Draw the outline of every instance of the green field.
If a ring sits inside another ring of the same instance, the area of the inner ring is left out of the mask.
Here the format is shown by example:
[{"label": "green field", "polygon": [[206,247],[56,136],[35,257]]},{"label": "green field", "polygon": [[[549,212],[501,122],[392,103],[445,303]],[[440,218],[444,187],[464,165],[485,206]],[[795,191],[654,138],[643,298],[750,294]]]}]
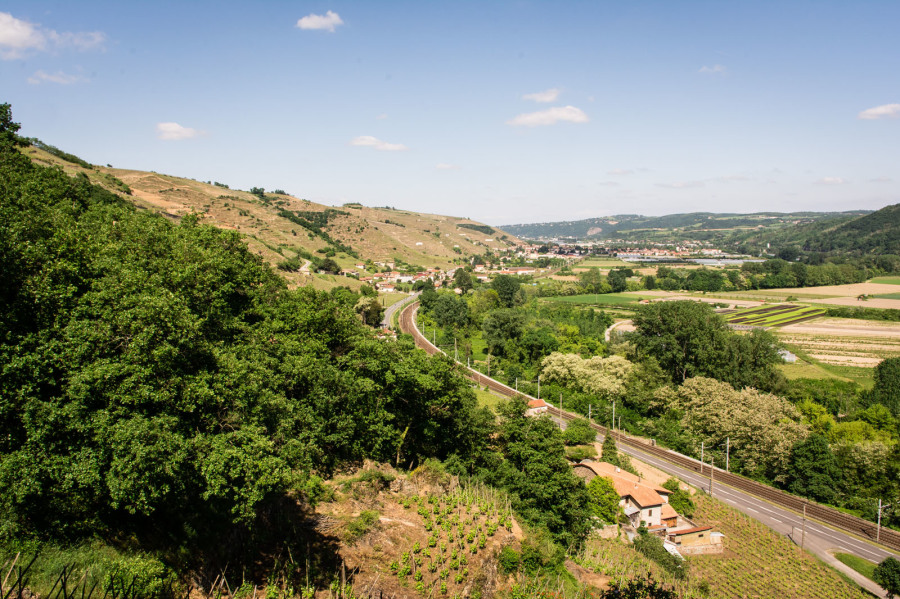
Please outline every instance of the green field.
[{"label": "green field", "polygon": [[765,305],[757,307],[744,309],[725,315],[727,322],[736,325],[771,327],[784,326],[824,315],[825,309],[805,306],[791,305]]},{"label": "green field", "polygon": [[871,296],[875,298],[886,299],[893,299],[897,300],[900,299],[900,293],[892,293],[888,294],[882,294]]},{"label": "green field", "polygon": [[639,301],[648,297],[639,295],[624,293],[612,293],[608,294],[587,294],[561,297],[549,298],[545,301],[550,301],[564,303],[570,303],[584,305],[636,305]]},{"label": "green field", "polygon": [[473,389],[480,407],[488,407],[495,413],[497,413],[497,406],[505,400],[505,399],[488,391],[485,391],[476,385]]},{"label": "green field", "polygon": [[620,266],[632,267],[638,265],[626,262],[616,258],[589,258],[574,265],[575,268],[591,268],[595,267],[602,268],[608,268]]},{"label": "green field", "polygon": [[839,552],[834,554],[837,559],[857,572],[869,579],[872,580],[874,575],[874,571],[876,564],[852,554],[842,553]]},{"label": "green field", "polygon": [[870,280],[869,282],[874,283],[885,284],[900,285],[900,277],[894,277],[886,276],[884,277],[877,277]]}]

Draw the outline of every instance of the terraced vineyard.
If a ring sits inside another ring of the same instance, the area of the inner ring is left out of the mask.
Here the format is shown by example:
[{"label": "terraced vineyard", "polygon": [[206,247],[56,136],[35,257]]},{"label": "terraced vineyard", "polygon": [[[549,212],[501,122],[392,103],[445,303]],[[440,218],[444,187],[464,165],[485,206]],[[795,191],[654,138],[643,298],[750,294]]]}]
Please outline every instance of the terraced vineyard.
[{"label": "terraced vineyard", "polygon": [[825,314],[826,309],[806,306],[799,306],[791,304],[779,304],[777,305],[765,305],[752,308],[737,310],[726,315],[726,319],[729,324],[737,326],[768,327],[780,327],[807,321],[817,318]]}]

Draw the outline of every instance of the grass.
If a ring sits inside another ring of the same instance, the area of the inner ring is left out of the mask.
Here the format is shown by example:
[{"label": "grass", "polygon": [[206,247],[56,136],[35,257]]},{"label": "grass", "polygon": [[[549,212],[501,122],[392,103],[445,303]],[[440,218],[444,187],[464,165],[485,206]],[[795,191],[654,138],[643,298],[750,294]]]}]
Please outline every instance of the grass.
[{"label": "grass", "polygon": [[852,554],[838,552],[834,554],[836,559],[848,566],[860,574],[873,581],[874,571],[876,564]]},{"label": "grass", "polygon": [[497,413],[497,408],[505,399],[481,388],[477,386],[473,389],[477,399],[479,407],[488,407],[495,413]]},{"label": "grass", "polygon": [[886,277],[876,277],[867,282],[885,284],[900,285],[900,277],[884,276]]},{"label": "grass", "polygon": [[900,293],[892,293],[888,294],[881,294],[872,296],[872,297],[882,299],[891,299],[900,300]]},{"label": "grass", "polygon": [[599,268],[605,268],[621,266],[630,267],[640,266],[633,263],[626,262],[622,260],[614,258],[600,259],[602,258],[589,258],[574,265],[575,267],[588,268],[598,267]]},{"label": "grass", "polygon": [[629,305],[635,305],[646,296],[624,293],[612,293],[608,294],[588,294],[551,298],[544,300],[547,301],[585,305],[616,305],[620,306]]}]

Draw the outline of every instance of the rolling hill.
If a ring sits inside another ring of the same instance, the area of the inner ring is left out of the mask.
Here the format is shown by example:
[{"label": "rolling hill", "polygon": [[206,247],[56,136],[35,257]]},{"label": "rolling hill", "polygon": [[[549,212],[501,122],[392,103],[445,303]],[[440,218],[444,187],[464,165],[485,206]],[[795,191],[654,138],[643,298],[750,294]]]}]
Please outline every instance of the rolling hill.
[{"label": "rolling hill", "polygon": [[[297,257],[305,263],[304,255],[331,256],[343,269],[363,271],[356,266],[368,262],[448,269],[462,259],[491,250],[505,250],[519,242],[507,233],[466,218],[419,213],[385,207],[368,207],[353,203],[338,207],[327,206],[286,194],[257,190],[253,193],[229,188],[221,183],[200,181],[152,172],[90,165],[76,157],[34,139],[31,145],[22,149],[35,163],[58,166],[72,176],[83,176],[132,202],[139,208],[154,211],[176,220],[187,214],[199,214],[203,222],[242,233],[251,249],[273,265]],[[355,280],[326,274],[312,274],[304,271],[284,272],[291,283],[326,288],[340,284],[353,286]]]},{"label": "rolling hill", "polygon": [[767,231],[790,228],[822,221],[846,222],[855,217],[867,214],[867,210],[837,213],[800,212],[794,213],[776,213],[766,212],[750,214],[716,213],[705,212],[676,214],[661,216],[645,216],[629,214],[570,221],[528,224],[504,225],[502,229],[523,239],[553,239],[572,238],[585,241],[618,240],[639,240],[722,239],[737,232]]}]

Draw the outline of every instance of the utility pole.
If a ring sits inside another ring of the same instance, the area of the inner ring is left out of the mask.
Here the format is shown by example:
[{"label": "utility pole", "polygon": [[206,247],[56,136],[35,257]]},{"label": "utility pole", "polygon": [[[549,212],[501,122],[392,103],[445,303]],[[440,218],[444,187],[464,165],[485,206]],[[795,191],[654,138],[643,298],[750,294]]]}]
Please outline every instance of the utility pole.
[{"label": "utility pole", "polygon": [[880,538],[881,518],[883,509],[891,506],[891,504],[883,504],[882,500],[883,499],[879,498],[878,510],[877,527],[876,538],[876,542],[880,542]]},{"label": "utility pole", "polygon": [[516,377],[515,382],[515,388],[517,394],[518,392],[518,377]]},{"label": "utility pole", "polygon": [[714,473],[714,458],[711,454],[710,471],[710,481],[709,492],[711,498],[713,495]]},{"label": "utility pole", "polygon": [[588,416],[589,424],[591,423],[592,411],[592,406],[593,405],[589,404],[589,414]]},{"label": "utility pole", "polygon": [[612,412],[612,429],[615,430],[616,421],[615,418],[615,401],[613,401]]},{"label": "utility pole", "polygon": [[455,361],[458,362],[458,357],[457,340],[455,336],[454,339],[454,347]]},{"label": "utility pole", "polygon": [[489,378],[490,374],[490,359],[491,355],[489,354],[488,353],[487,360],[487,375]]},{"label": "utility pole", "polygon": [[806,501],[803,505],[803,513],[802,528],[801,545],[801,549],[803,549],[805,544],[806,517],[806,510],[807,504]]},{"label": "utility pole", "polygon": [[540,385],[541,375],[538,375],[537,384],[537,399],[540,399]]}]

